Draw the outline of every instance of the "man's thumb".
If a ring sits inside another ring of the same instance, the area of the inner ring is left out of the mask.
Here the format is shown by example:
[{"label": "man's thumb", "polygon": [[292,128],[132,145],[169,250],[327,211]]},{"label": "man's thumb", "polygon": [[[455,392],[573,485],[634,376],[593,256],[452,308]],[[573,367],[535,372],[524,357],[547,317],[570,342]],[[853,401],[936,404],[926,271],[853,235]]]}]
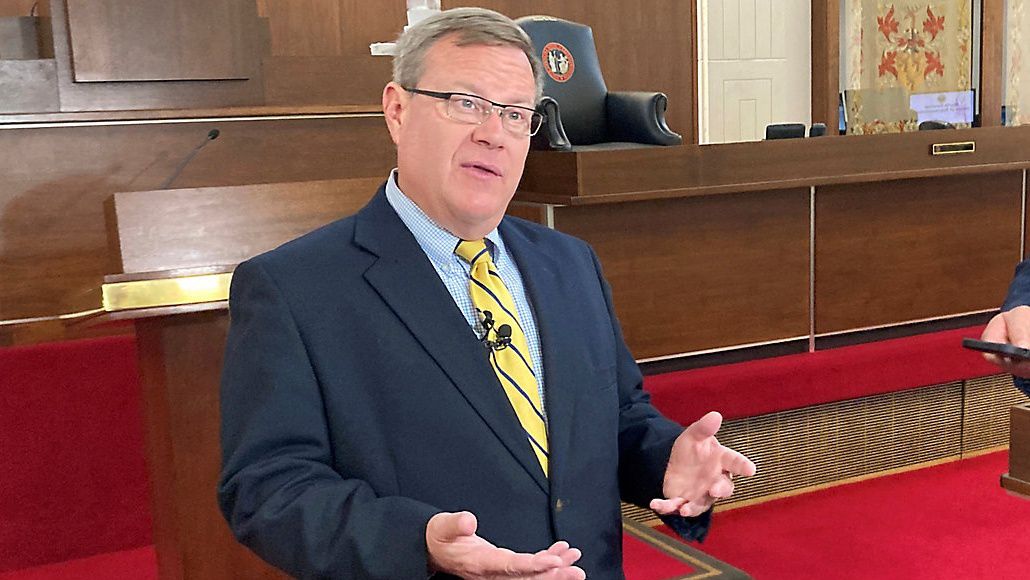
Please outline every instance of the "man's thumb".
[{"label": "man's thumb", "polygon": [[689,426],[687,430],[691,437],[695,440],[701,440],[715,435],[721,426],[722,422],[722,418],[721,414],[715,411],[711,411],[700,419]]},{"label": "man's thumb", "polygon": [[464,511],[462,512],[443,512],[434,516],[432,520],[437,520],[434,527],[436,532],[437,539],[444,542],[456,540],[461,537],[474,535],[478,527],[478,523],[475,515],[469,512]]}]

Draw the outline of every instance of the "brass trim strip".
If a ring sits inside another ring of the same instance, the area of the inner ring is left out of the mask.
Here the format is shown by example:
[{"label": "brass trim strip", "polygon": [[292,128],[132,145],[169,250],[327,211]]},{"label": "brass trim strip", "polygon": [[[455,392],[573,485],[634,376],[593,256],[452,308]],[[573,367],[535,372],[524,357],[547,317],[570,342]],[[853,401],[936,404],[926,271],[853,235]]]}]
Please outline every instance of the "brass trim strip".
[{"label": "brass trim strip", "polygon": [[968,141],[966,142],[958,142],[933,144],[932,147],[931,152],[933,156],[971,153],[975,153],[975,141]]},{"label": "brass trim strip", "polygon": [[976,310],[918,319],[913,319],[893,322],[865,327],[853,328],[816,334],[815,338],[823,338],[861,332],[884,329],[922,323],[941,321],[975,315],[997,312],[999,308],[987,308],[989,309]]},{"label": "brass trim strip", "polygon": [[93,316],[104,312],[103,308],[102,308],[53,315],[14,319],[6,319],[0,320],[0,327],[30,324],[48,322],[64,321]]},{"label": "brass trim strip", "polygon": [[670,556],[677,558],[695,568],[696,572],[677,578],[703,579],[721,575],[722,572],[710,564],[700,559],[688,552],[689,546],[655,531],[651,528],[639,523],[623,519],[623,530],[635,538]]},{"label": "brass trim strip", "polygon": [[104,284],[101,289],[103,311],[114,312],[145,308],[173,306],[222,301],[228,300],[231,273],[213,274],[149,280],[139,280]]}]

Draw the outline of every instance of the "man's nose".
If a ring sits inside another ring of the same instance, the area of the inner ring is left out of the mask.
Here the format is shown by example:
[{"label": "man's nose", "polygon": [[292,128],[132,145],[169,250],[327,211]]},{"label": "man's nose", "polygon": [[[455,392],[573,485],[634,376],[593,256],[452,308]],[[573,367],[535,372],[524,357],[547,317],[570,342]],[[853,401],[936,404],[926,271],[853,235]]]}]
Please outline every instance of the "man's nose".
[{"label": "man's nose", "polygon": [[505,134],[505,130],[501,119],[502,111],[495,106],[480,125],[478,125],[473,133],[475,140],[482,143],[492,145],[499,145]]}]

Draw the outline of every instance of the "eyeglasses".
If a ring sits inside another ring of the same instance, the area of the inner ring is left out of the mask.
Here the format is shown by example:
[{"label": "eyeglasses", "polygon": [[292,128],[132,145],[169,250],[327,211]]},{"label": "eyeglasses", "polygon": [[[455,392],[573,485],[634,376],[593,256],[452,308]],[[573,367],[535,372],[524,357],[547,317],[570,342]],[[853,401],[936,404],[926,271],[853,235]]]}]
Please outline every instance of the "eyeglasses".
[{"label": "eyeglasses", "polygon": [[495,109],[501,120],[502,127],[511,134],[521,137],[536,135],[542,123],[543,116],[531,108],[497,103],[476,95],[454,92],[441,92],[424,90],[413,88],[403,88],[408,92],[446,101],[446,114],[450,119],[463,123],[480,125],[487,121]]}]

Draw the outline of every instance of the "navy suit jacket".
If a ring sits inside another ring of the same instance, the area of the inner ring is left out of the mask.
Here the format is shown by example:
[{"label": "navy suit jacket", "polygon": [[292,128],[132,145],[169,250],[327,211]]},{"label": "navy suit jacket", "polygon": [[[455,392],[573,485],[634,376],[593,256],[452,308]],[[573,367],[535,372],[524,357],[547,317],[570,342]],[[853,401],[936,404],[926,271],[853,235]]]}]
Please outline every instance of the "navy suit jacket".
[{"label": "navy suit jacket", "polygon": [[[641,386],[643,380],[622,336],[596,256],[584,242],[529,222],[505,216],[499,229],[522,274],[538,322],[546,378],[551,477],[545,477],[478,340],[419,245],[390,206],[382,189],[363,210],[239,265],[233,277],[230,302],[231,321],[221,393],[223,468],[218,490],[221,509],[238,538],[266,560],[295,576],[315,578],[426,578],[425,525],[435,512],[469,510],[478,516],[480,535],[494,544],[522,552],[535,552],[563,539],[584,551],[581,564],[590,578],[622,578],[620,498],[640,504],[661,496],[662,479],[672,444],[683,428],[659,415]],[[709,522],[705,516],[695,523],[703,530]]]},{"label": "navy suit jacket", "polygon": [[[1030,259],[1020,263],[1017,267],[1016,272],[1001,310],[1006,311],[1021,305],[1026,305],[1030,306]],[[1030,395],[1030,380],[1019,377],[1014,377],[1014,384],[1027,395]]]}]

